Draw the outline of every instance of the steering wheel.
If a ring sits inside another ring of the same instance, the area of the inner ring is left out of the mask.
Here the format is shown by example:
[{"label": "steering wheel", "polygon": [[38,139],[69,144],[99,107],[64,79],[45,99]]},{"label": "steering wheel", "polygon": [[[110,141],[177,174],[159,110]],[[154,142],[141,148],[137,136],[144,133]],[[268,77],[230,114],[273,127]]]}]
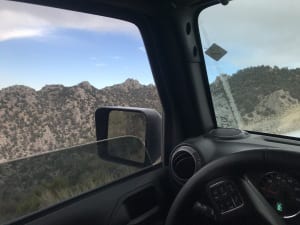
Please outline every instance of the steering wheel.
[{"label": "steering wheel", "polygon": [[[245,175],[247,172],[251,171],[251,168],[263,168],[267,166],[274,169],[282,168],[289,169],[299,169],[300,165],[300,153],[293,151],[286,151],[274,149],[263,149],[259,150],[255,150],[239,152],[220,158],[209,163],[202,168],[189,179],[178,193],[170,208],[166,221],[166,225],[184,225],[186,213],[187,209],[191,209],[195,203],[200,190],[211,181],[223,177],[228,176],[240,178],[243,184],[237,189],[244,189],[242,190],[237,190],[247,194],[247,202],[249,201],[256,211],[269,225],[286,225],[285,221],[284,221]],[[242,201],[246,201],[244,197]]]}]

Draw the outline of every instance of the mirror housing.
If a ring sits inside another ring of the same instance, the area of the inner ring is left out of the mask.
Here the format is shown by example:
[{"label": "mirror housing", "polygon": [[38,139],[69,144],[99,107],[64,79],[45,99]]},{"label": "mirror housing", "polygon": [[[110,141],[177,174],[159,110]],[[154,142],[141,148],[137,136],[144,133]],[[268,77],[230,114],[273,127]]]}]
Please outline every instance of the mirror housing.
[{"label": "mirror housing", "polygon": [[[115,112],[125,113],[129,115],[140,115],[144,120],[144,131],[140,131],[144,134],[144,138],[140,137],[144,143],[147,150],[145,160],[144,164],[154,163],[158,161],[161,155],[162,139],[162,119],[160,114],[155,110],[146,108],[124,107],[120,107],[109,106],[103,107],[97,109],[95,113],[96,133],[97,141],[113,138],[109,136],[110,121],[110,117],[111,113],[117,113]],[[108,155],[103,152],[99,152],[100,157],[109,161],[116,161]],[[128,160],[121,162],[119,159],[118,162],[124,164],[128,165],[130,164]],[[131,134],[124,134],[124,136],[129,135],[133,135]],[[135,164],[137,162],[132,162]]]}]

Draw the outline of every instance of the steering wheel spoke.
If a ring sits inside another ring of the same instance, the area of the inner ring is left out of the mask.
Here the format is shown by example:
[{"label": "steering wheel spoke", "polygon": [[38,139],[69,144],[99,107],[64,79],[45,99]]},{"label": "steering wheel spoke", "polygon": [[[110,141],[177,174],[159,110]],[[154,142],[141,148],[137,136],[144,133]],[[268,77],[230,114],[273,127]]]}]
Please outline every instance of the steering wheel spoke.
[{"label": "steering wheel spoke", "polygon": [[213,183],[208,186],[208,193],[213,204],[218,210],[218,211],[221,215],[225,215],[229,213],[237,210],[243,207],[244,203],[243,199],[237,186],[232,180],[228,179],[223,179],[221,180]]}]

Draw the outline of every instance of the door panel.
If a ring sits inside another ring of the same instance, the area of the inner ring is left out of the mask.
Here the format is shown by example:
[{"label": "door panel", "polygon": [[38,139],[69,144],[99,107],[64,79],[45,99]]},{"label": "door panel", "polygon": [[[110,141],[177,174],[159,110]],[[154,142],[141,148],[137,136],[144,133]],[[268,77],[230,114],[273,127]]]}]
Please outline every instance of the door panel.
[{"label": "door panel", "polygon": [[150,168],[118,181],[65,202],[22,219],[10,224],[21,224],[36,225],[40,224],[47,225],[54,224],[58,225],[77,224],[87,224],[120,225],[129,224],[133,225],[144,224],[163,224],[162,218],[165,218],[168,201],[169,200],[164,182],[166,180],[166,171],[159,165],[155,167]]}]

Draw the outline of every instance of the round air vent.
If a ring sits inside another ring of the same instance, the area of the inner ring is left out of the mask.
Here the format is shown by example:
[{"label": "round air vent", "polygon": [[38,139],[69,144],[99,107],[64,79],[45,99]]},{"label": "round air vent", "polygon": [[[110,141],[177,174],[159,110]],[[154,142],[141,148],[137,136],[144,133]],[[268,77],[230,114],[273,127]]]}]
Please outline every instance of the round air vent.
[{"label": "round air vent", "polygon": [[171,155],[170,162],[171,170],[176,180],[182,183],[189,179],[201,166],[201,159],[199,153],[193,148],[189,146],[180,146],[175,149]]}]

